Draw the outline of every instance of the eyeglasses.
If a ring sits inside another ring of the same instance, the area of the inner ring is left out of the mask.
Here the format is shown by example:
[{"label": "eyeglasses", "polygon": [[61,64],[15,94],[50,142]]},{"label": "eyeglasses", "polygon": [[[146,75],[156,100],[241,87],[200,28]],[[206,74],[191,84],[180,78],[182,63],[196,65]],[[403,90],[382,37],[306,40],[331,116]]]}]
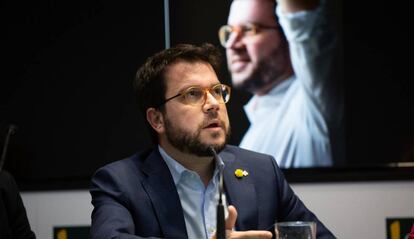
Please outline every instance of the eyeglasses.
[{"label": "eyeglasses", "polygon": [[278,28],[278,26],[267,26],[259,24],[248,23],[248,24],[240,26],[234,26],[226,25],[222,26],[219,30],[219,38],[220,42],[223,47],[227,47],[228,43],[229,40],[232,35],[232,33],[236,33],[241,35],[241,37],[252,36],[256,35],[259,33],[263,30],[279,29]]},{"label": "eyeglasses", "polygon": [[210,88],[190,87],[186,89],[174,96],[164,100],[164,101],[160,106],[164,105],[164,104],[173,99],[178,97],[182,97],[184,103],[190,105],[202,105],[206,102],[207,96],[208,91],[220,104],[224,104],[228,102],[230,98],[231,87],[223,84],[216,84]]}]

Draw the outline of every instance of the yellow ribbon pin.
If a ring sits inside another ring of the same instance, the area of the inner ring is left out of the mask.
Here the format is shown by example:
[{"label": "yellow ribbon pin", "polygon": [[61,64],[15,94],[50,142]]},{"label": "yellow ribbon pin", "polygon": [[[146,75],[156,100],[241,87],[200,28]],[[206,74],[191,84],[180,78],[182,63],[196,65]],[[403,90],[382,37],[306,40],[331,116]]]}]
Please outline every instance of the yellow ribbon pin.
[{"label": "yellow ribbon pin", "polygon": [[236,174],[234,175],[238,178],[241,178],[249,175],[249,173],[245,170],[240,169],[236,169],[234,173]]}]

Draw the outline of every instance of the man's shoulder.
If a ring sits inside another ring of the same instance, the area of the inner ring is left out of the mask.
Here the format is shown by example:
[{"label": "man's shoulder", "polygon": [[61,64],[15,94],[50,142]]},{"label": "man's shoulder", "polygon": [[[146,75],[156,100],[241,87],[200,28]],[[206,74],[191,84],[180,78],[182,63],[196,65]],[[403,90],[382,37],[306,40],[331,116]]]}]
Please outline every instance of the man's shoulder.
[{"label": "man's shoulder", "polygon": [[[144,151],[138,152],[126,158],[116,161],[107,164],[103,166],[96,170],[91,179],[91,183],[90,190],[93,191],[98,188],[108,190],[112,190],[116,191],[123,190],[130,190],[132,185],[137,185],[141,180],[145,179],[147,174],[146,171],[152,170],[148,166],[149,159],[155,156],[151,156],[155,150],[148,150]],[[155,166],[151,167],[155,169]]]},{"label": "man's shoulder", "polygon": [[1,171],[0,172],[0,190],[4,188],[10,188],[17,187],[13,176],[8,172],[4,170],[3,170]]},{"label": "man's shoulder", "polygon": [[255,151],[250,150],[242,148],[238,146],[230,145],[226,145],[222,152],[225,154],[228,153],[228,154],[232,154],[238,158],[245,160],[261,160],[259,159],[274,160],[273,157],[273,156]]},{"label": "man's shoulder", "polygon": [[115,161],[114,161],[103,166],[98,169],[97,172],[101,171],[118,172],[127,172],[133,170],[135,170],[140,167],[140,166],[145,160],[147,158],[155,151],[152,149],[148,149],[146,150],[137,152],[134,154],[122,159]]}]

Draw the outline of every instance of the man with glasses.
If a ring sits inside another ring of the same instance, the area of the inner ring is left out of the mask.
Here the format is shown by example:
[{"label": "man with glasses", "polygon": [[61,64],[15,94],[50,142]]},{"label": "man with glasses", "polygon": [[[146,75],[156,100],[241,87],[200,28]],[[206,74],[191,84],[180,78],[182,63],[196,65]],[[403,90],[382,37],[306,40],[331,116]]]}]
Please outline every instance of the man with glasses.
[{"label": "man with glasses", "polygon": [[231,74],[233,86],[238,89],[243,89],[255,94],[245,106],[245,111],[251,124],[241,142],[240,147],[272,155],[282,168],[332,166],[334,158],[336,164],[342,162],[344,158],[343,96],[339,71],[340,61],[337,35],[334,28],[335,24],[328,18],[327,1],[307,0],[280,0],[275,12],[276,1],[272,0],[234,0],[231,6],[227,25],[221,27],[219,31],[220,42],[226,50],[228,68]]},{"label": "man with glasses", "polygon": [[[216,220],[216,207],[218,202],[219,182],[224,181],[225,200],[223,205],[228,205],[225,226],[228,238],[272,238],[272,226],[277,221],[315,221],[318,225],[318,238],[333,238],[333,236],[304,205],[293,192],[285,180],[272,156],[257,153],[226,144],[230,133],[230,126],[225,103],[229,101],[231,92],[230,87],[220,83],[217,77],[219,59],[218,50],[208,43],[201,46],[181,45],[162,51],[149,58],[139,70],[134,83],[140,110],[150,131],[155,148],[138,153],[126,159],[109,164],[98,170],[92,178],[91,192],[94,209],[92,214],[91,239],[118,238],[178,238],[202,239],[215,238]],[[211,148],[218,152],[221,157],[214,157]],[[221,174],[223,180],[218,180]]]}]

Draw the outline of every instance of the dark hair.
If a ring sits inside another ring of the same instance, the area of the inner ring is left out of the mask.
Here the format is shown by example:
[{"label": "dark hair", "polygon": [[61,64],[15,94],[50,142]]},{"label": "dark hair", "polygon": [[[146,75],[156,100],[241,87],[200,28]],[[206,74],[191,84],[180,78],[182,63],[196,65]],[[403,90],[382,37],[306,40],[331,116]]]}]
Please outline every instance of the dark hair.
[{"label": "dark hair", "polygon": [[217,75],[221,61],[221,56],[219,51],[213,44],[205,43],[199,46],[187,44],[180,44],[168,49],[163,50],[148,58],[142,66],[138,70],[134,82],[134,88],[137,101],[140,110],[151,136],[152,142],[157,145],[158,141],[158,136],[146,119],[146,112],[148,108],[157,108],[162,111],[164,109],[162,105],[164,103],[166,90],[166,81],[165,72],[168,67],[174,63],[181,61],[192,63],[199,62],[205,62],[211,65],[216,73]]}]

